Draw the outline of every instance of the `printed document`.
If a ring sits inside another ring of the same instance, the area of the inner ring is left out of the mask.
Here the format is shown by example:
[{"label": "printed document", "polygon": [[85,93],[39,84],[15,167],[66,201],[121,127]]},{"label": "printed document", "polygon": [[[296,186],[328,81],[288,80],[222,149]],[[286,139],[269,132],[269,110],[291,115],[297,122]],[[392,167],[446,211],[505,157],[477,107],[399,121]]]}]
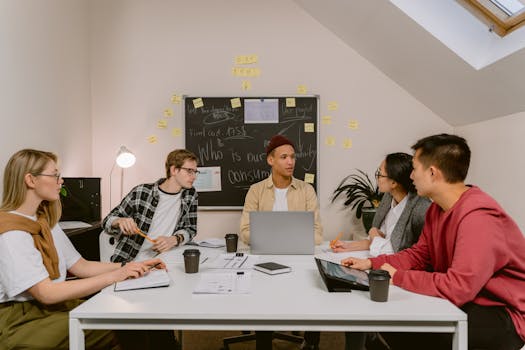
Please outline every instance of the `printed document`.
[{"label": "printed document", "polygon": [[251,292],[251,272],[227,272],[223,273],[201,273],[200,280],[192,292],[195,294],[246,294]]}]

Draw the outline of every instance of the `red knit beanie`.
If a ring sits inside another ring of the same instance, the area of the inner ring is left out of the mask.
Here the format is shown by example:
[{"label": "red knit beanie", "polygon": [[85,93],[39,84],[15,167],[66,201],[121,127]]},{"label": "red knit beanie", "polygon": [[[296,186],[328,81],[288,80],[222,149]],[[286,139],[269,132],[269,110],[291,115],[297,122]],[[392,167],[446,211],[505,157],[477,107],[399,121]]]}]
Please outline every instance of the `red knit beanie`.
[{"label": "red knit beanie", "polygon": [[276,148],[283,145],[290,145],[295,149],[294,145],[290,140],[285,137],[281,135],[276,135],[271,138],[269,143],[266,148],[266,152],[268,156],[275,148]]}]

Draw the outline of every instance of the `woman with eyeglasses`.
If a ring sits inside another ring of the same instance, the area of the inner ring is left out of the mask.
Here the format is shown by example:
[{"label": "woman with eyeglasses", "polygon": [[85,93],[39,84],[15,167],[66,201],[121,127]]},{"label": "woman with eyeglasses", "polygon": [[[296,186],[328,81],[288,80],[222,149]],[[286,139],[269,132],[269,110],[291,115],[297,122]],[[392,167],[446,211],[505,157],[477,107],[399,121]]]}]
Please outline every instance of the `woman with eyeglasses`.
[{"label": "woman with eyeglasses", "polygon": [[[25,149],[13,154],[5,168],[3,182],[3,197],[0,209],[0,349],[68,349],[69,341],[68,335],[69,311],[81,303],[80,298],[86,297],[116,282],[142,276],[159,262],[161,269],[166,266],[158,259],[126,264],[93,262],[83,259],[58,225],[61,212],[59,193],[63,182],[57,168],[57,158],[53,153],[29,149]],[[96,330],[85,330],[86,347],[90,349],[105,349],[120,348],[114,333],[110,331]],[[68,273],[79,279],[65,281]]]},{"label": "woman with eyeglasses", "polygon": [[372,226],[368,233],[368,238],[363,240],[347,242],[336,240],[332,246],[333,252],[339,252],[363,250],[370,250],[371,256],[377,256],[381,254],[391,254],[412,246],[419,239],[424,222],[426,212],[430,204],[430,200],[417,195],[415,188],[410,177],[412,170],[412,156],[405,153],[393,153],[387,155],[380,165],[375,174],[379,190],[384,195],[375,215]]}]

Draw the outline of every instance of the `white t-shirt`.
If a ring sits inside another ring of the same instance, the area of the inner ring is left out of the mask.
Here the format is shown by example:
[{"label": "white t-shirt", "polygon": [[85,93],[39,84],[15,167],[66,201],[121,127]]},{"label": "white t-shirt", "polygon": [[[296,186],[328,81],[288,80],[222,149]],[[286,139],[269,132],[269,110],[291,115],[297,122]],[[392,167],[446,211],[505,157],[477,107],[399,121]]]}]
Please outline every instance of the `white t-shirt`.
[{"label": "white t-shirt", "polygon": [[[28,232],[18,231],[10,231],[0,234],[0,303],[11,301],[24,301],[31,300],[34,298],[26,291],[31,287],[49,277],[49,275],[43,263],[41,253],[35,248],[33,238]],[[68,269],[78,262],[81,256],[74,247],[69,239],[57,224],[52,230],[52,234],[59,261],[59,265],[60,277],[52,282],[61,282],[65,280]],[[35,217],[28,216],[13,212],[12,213],[27,217],[36,221]]]},{"label": "white t-shirt", "polygon": [[[180,215],[181,201],[181,192],[174,194],[164,192],[160,189],[159,194],[159,201],[154,214],[152,220],[148,234],[149,238],[155,239],[162,236],[172,236],[172,234],[178,221]],[[150,241],[145,239],[137,255],[134,260],[139,261],[150,259],[157,255],[157,252],[153,251],[152,247],[153,245]],[[185,234],[185,240],[189,239]]]},{"label": "white t-shirt", "polygon": [[393,254],[394,252],[393,248],[390,241],[391,235],[405,207],[408,200],[408,196],[405,196],[401,202],[396,205],[394,199],[392,199],[391,208],[387,214],[380,227],[380,231],[384,233],[386,237],[375,237],[372,242],[370,246],[370,254],[373,256],[377,256],[383,254]]},{"label": "white t-shirt", "polygon": [[288,211],[287,199],[287,195],[288,187],[283,189],[274,187],[274,193],[275,199],[272,211]]}]

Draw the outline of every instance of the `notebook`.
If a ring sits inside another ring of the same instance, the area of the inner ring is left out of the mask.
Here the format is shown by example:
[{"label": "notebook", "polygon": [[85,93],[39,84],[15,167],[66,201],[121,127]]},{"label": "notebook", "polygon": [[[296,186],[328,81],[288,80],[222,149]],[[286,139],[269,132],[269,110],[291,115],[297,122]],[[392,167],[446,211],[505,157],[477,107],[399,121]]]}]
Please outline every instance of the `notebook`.
[{"label": "notebook", "polygon": [[165,269],[153,269],[142,277],[131,279],[124,280],[115,284],[114,291],[121,291],[150,288],[165,287],[170,286],[170,277]]},{"label": "notebook", "polygon": [[314,254],[314,212],[290,211],[260,211],[258,212],[250,212],[250,245],[252,254],[297,254],[310,255]]}]

